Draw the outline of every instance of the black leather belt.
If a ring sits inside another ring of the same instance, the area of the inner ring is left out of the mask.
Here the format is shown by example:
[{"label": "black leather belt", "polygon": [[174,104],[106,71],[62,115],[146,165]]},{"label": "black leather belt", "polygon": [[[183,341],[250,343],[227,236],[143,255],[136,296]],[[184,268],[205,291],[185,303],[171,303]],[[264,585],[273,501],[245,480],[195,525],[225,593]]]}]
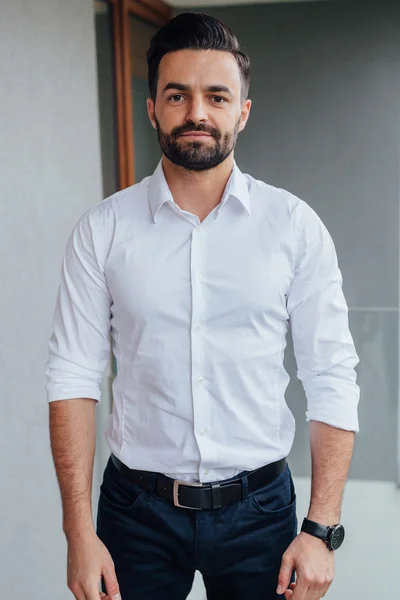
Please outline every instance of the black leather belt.
[{"label": "black leather belt", "polygon": [[[115,455],[111,454],[111,460],[120,473],[144,489],[153,489],[156,494],[172,502],[178,507],[199,510],[216,508],[243,499],[242,482],[243,478],[239,477],[228,481],[221,481],[213,483],[205,483],[185,482],[173,479],[159,473],[131,469],[119,460]],[[248,484],[248,492],[253,492],[271,482],[285,469],[286,459],[284,458],[273,463],[266,465],[247,474]],[[154,477],[156,479],[154,487]]]}]

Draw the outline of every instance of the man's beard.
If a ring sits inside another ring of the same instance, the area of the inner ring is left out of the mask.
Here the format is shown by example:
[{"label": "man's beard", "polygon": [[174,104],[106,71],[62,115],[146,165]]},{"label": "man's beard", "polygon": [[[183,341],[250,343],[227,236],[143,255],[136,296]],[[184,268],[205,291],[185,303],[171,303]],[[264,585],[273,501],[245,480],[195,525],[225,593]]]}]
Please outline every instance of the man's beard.
[{"label": "man's beard", "polygon": [[[213,127],[201,124],[197,126],[190,123],[180,127],[175,127],[169,134],[163,131],[156,117],[155,118],[159,142],[162,151],[168,159],[176,165],[192,171],[205,171],[216,167],[224,161],[231,153],[235,147],[240,124],[240,119],[236,124],[234,130],[223,135],[219,130]],[[215,142],[213,145],[206,142],[188,140],[182,144],[182,138],[179,136],[191,132],[205,132],[211,135]]]}]

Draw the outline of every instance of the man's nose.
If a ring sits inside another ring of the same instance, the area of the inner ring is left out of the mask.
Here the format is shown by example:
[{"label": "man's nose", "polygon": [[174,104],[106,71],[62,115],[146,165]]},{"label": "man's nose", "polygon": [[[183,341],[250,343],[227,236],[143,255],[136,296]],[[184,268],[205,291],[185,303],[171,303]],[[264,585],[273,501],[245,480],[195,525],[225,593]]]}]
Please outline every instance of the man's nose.
[{"label": "man's nose", "polygon": [[206,105],[204,101],[200,99],[192,99],[188,106],[187,114],[186,116],[186,120],[195,123],[203,122],[207,121],[208,116],[207,114]]}]

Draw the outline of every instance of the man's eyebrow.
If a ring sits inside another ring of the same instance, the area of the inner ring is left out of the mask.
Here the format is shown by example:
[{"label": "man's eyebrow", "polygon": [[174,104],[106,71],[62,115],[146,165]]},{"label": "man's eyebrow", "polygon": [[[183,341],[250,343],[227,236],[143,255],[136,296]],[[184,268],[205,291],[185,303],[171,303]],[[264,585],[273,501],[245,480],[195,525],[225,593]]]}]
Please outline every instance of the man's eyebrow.
[{"label": "man's eyebrow", "polygon": [[[191,89],[189,85],[184,84],[177,82],[170,82],[163,88],[163,93],[169,90],[190,91]],[[226,86],[222,85],[213,85],[206,88],[205,89],[206,92],[219,93],[225,93],[233,97],[234,95],[232,91]]]},{"label": "man's eyebrow", "polygon": [[206,92],[221,93],[219,92],[225,93],[233,97],[234,95],[232,91],[226,86],[222,85],[214,85],[206,88]]},{"label": "man's eyebrow", "polygon": [[169,90],[173,89],[174,90],[185,91],[189,91],[190,90],[190,86],[181,83],[175,82],[170,82],[164,87],[163,92],[164,93]]}]

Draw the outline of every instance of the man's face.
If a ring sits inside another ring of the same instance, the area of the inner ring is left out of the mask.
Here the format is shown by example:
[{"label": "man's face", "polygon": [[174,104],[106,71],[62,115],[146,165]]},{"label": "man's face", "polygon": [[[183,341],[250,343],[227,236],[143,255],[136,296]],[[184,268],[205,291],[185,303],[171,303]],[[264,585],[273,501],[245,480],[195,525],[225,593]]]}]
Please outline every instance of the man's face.
[{"label": "man's face", "polygon": [[251,105],[251,100],[242,101],[241,96],[242,87],[239,68],[233,55],[227,52],[212,50],[182,50],[166,54],[160,63],[156,102],[151,99],[147,101],[150,120],[157,131],[162,151],[171,162],[188,170],[197,171],[212,169],[224,161],[232,152],[235,146],[238,133],[243,129],[247,121]]}]

